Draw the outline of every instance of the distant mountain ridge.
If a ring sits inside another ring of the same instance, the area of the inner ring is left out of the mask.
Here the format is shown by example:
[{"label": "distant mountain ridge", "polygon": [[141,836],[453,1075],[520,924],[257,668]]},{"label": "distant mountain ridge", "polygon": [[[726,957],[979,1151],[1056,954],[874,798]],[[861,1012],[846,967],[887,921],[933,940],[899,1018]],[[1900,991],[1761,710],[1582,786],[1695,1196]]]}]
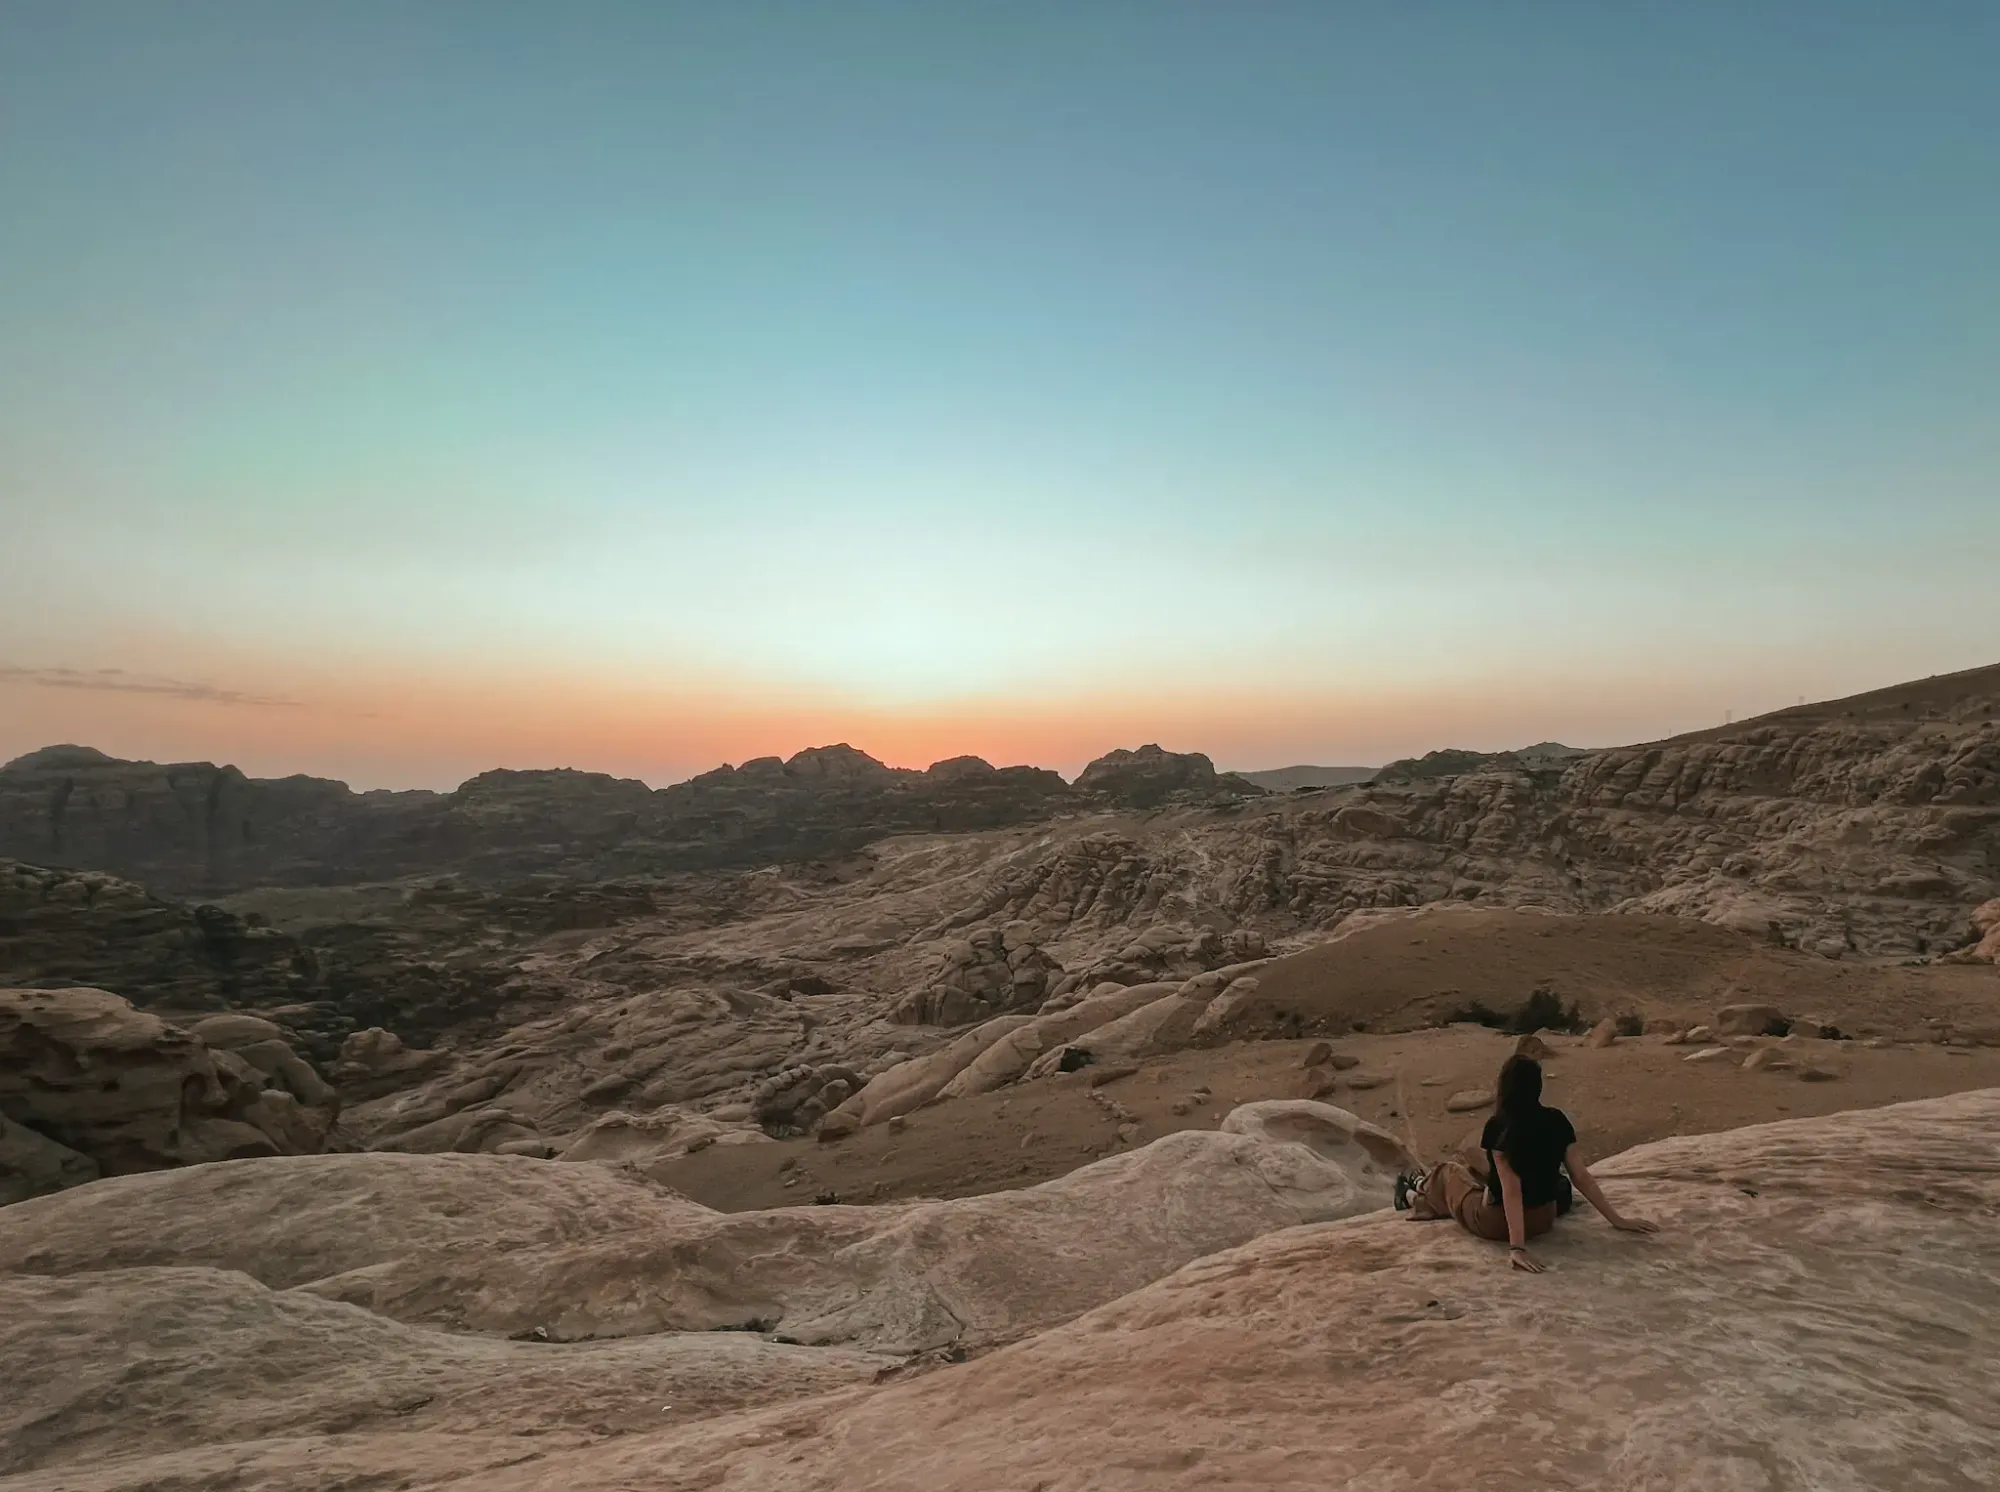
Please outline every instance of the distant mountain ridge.
[{"label": "distant mountain ridge", "polygon": [[230,765],[122,761],[83,745],[45,747],[0,767],[0,856],[38,865],[104,870],[174,894],[214,893],[255,885],[341,884],[452,872],[493,880],[545,874],[590,878],[816,859],[846,854],[887,833],[995,828],[1088,809],[1236,800],[1262,793],[1242,778],[1216,772],[1208,757],[1149,746],[1099,757],[1071,785],[1053,771],[1027,766],[995,767],[977,757],[951,758],[923,771],[890,767],[844,742],[722,767],[657,791],[639,781],[572,769],[488,770],[446,794],[424,790],[356,792],[340,781],[304,776],[256,780]]},{"label": "distant mountain ridge", "polygon": [[1283,793],[1357,785],[1377,780],[1402,781],[1456,775],[1488,767],[1514,765],[1533,771],[1561,767],[1578,758],[1590,754],[1590,750],[1548,741],[1510,751],[1486,752],[1444,747],[1419,758],[1403,758],[1379,768],[1305,765],[1238,773],[1240,777],[1268,791]]},{"label": "distant mountain ridge", "polygon": [[[1148,746],[1098,757],[1072,784],[1050,771],[954,757],[922,771],[890,767],[843,743],[724,767],[661,790],[605,774],[566,770],[485,772],[450,792],[353,792],[341,783],[301,776],[257,781],[228,766],[118,762],[86,747],[46,747],[0,769],[0,857],[45,866],[108,871],[166,895],[211,897],[244,888],[346,885],[450,874],[470,885],[525,887],[838,859],[890,834],[998,829],[1114,810],[1203,809],[1184,832],[1212,839],[1225,828],[1224,809],[1252,837],[1269,832],[1244,902],[1320,923],[1344,912],[1451,899],[1603,910],[1615,906],[1779,926],[1818,945],[1915,949],[1958,938],[1963,905],[1994,896],[2000,850],[2000,665],[1908,683],[1663,740],[1588,752],[1549,741],[1514,752],[1433,751],[1327,795],[1274,795],[1200,756]],[[1126,866],[1116,895],[1150,907],[1168,891]],[[1172,890],[1188,915],[1213,915],[1221,891]],[[1099,894],[1085,887],[1056,905],[1072,914]],[[1102,825],[1110,836],[1142,830],[1130,820]]]},{"label": "distant mountain ridge", "polygon": [[1399,759],[1384,766],[1378,775],[1382,781],[1405,781],[1453,776],[1495,766],[1513,766],[1528,770],[1561,769],[1576,759],[1593,754],[1589,749],[1572,747],[1551,740],[1511,751],[1489,752],[1450,748],[1433,751],[1420,758]]}]

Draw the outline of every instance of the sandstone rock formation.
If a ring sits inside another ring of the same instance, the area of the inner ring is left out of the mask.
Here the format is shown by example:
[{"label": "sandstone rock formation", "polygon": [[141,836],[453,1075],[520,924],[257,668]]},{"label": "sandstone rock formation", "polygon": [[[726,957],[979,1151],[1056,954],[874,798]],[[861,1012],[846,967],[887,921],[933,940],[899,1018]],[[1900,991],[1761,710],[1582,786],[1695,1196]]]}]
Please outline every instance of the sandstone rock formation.
[{"label": "sandstone rock formation", "polygon": [[414,1079],[434,1070],[446,1060],[445,1053],[434,1050],[412,1050],[395,1034],[378,1026],[350,1034],[341,1046],[333,1072],[334,1080],[350,1099],[375,1098],[408,1086]]},{"label": "sandstone rock formation", "polygon": [[[503,1036],[454,1036],[444,1048],[398,1054],[376,1079],[357,1061],[336,1064],[338,1078],[358,1085],[345,1123],[359,1140],[382,1147],[559,1153],[604,1114],[666,1115],[664,1134],[684,1133],[677,1115],[702,1114],[733,1130],[837,1139],[928,1103],[1089,1064],[1101,1068],[1237,1038],[1405,1029],[1465,1018],[1473,1007],[1506,1024],[1539,1000],[1586,1022],[1640,1009],[1685,1030],[1719,1007],[1783,990],[1788,1019],[1812,1015],[1844,1031],[1893,1033],[1936,1017],[1939,1041],[1992,1022],[1989,970],[1839,964],[1720,927],[1664,916],[1584,917],[1447,905],[1350,918],[1325,941],[1284,958],[1246,961],[1172,980],[1107,981],[1050,996],[1041,1006],[967,1029],[901,1025],[887,1019],[895,988],[933,977],[921,967],[959,934],[930,918],[966,893],[937,876],[939,855],[978,857],[976,846],[949,839],[907,841],[839,896],[802,895],[778,875],[756,876],[782,914],[671,933],[645,920],[527,949],[536,979],[568,992],[554,1014],[531,1002]],[[1081,963],[1144,972],[1122,958],[1126,923],[1070,930],[1053,947]],[[793,973],[780,982],[753,940],[784,937],[799,969],[838,969],[815,993],[791,993],[820,977]],[[862,915],[882,934],[852,945]]]},{"label": "sandstone rock formation", "polygon": [[[1272,1229],[1381,1208],[1406,1154],[1394,1137],[1323,1104],[1280,1102],[1244,1106],[1219,1131],[1185,1132],[1024,1191],[875,1208],[825,1207],[717,1214],[608,1167],[510,1157],[351,1155],[192,1168],[160,1176],[120,1178],[0,1212],[0,1273],[76,1278],[149,1272],[240,1271],[268,1289],[346,1302],[395,1321],[457,1331],[596,1339],[746,1327],[810,1343],[900,1353],[991,1344],[1071,1317],[1213,1250]],[[1119,1247],[1078,1251],[1077,1239],[1115,1236]]]},{"label": "sandstone rock formation", "polygon": [[[356,1484],[438,1489],[956,1489],[1057,1486],[1080,1467],[1105,1492],[1194,1484],[1316,1490],[1329,1481],[1479,1492],[1497,1466],[1532,1466],[1550,1486],[1974,1486],[1983,1475],[2000,1364],[1986,1344],[2000,1323],[2000,1092],[1656,1143],[1595,1165],[1623,1207],[1663,1224],[1655,1238],[1615,1234],[1582,1209],[1535,1246],[1549,1274],[1513,1274],[1496,1247],[1386,1211],[1262,1233],[1137,1286],[1193,1243],[1161,1249],[1162,1224],[1199,1230],[1246,1201],[1263,1225],[1314,1210],[1353,1130],[1316,1105],[1261,1105],[1232,1117],[1230,1179],[1162,1143],[1075,1174],[1075,1187],[892,1209],[813,1208],[721,1219],[604,1168],[486,1157],[359,1156],[257,1161],[116,1180],[0,1211],[0,1373],[19,1389],[0,1411],[0,1467],[37,1492],[200,1486],[319,1492]],[[930,1372],[845,1343],[933,1342],[1012,1344]],[[776,1333],[678,1333],[670,1325],[754,1310],[783,1315]],[[1138,1268],[1074,1240],[1139,1220]],[[638,1334],[558,1345],[538,1341],[608,1327]],[[755,1285],[719,1298],[700,1293],[716,1277]],[[148,1373],[123,1371],[130,1344],[144,1341]],[[1156,1187],[1170,1169],[1181,1177],[1176,1207]],[[769,1338],[809,1333],[833,1344],[790,1347]],[[522,1324],[527,1341],[466,1334]]]},{"label": "sandstone rock formation", "polygon": [[103,1173],[95,1160],[13,1120],[0,1109],[0,1205],[94,1181]]},{"label": "sandstone rock formation", "polygon": [[785,1068],[761,1082],[752,1094],[752,1112],[759,1125],[773,1135],[812,1132],[824,1116],[863,1088],[867,1080],[854,1069],[836,1062],[814,1065],[802,1064]]},{"label": "sandstone rock formation", "polygon": [[464,945],[488,941],[494,921],[516,921],[540,934],[573,925],[575,918],[549,918],[551,903],[567,908],[604,901],[603,886],[563,895],[483,898],[477,909],[454,906],[436,893],[393,893],[386,911],[362,920],[326,919],[286,932],[265,924],[260,913],[166,900],[129,881],[95,871],[57,870],[0,860],[0,982],[21,985],[108,987],[144,1008],[177,1011],[253,1006],[280,1017],[288,1035],[324,1064],[334,1061],[344,1039],[356,1029],[391,1022],[415,1039],[491,1018],[494,992],[513,972],[489,957],[464,958]]},{"label": "sandstone rock formation", "polygon": [[769,1142],[771,1135],[711,1115],[670,1107],[639,1115],[614,1111],[598,1118],[558,1146],[546,1144],[499,1146],[495,1153],[536,1155],[571,1162],[599,1162],[634,1168],[641,1172],[710,1146]]},{"label": "sandstone rock formation", "polygon": [[1236,774],[1217,774],[1211,760],[1204,753],[1169,753],[1154,743],[1131,750],[1117,749],[1090,762],[1076,780],[1076,788],[1122,806],[1142,809],[1156,807],[1174,797],[1184,800],[1235,796],[1255,797],[1264,790]]},{"label": "sandstone rock formation", "polygon": [[938,967],[925,986],[904,997],[891,1011],[892,1020],[913,1024],[963,1026],[1019,1010],[1039,1008],[1063,970],[1037,945],[1033,928],[1018,920],[1002,928],[982,928],[945,944]]},{"label": "sandstone rock formation", "polygon": [[1949,956],[1954,960],[1972,963],[2000,964],[2000,897],[1984,903],[1973,911],[1969,920],[1976,941]]},{"label": "sandstone rock formation", "polygon": [[866,1126],[888,1121],[918,1109],[939,1095],[945,1087],[995,1045],[1034,1021],[1024,1014],[989,1020],[934,1052],[902,1060],[881,1071],[829,1113],[821,1131],[826,1138],[835,1138]]},{"label": "sandstone rock formation", "polygon": [[8,1121],[0,1136],[0,1203],[94,1179],[232,1157],[313,1153],[325,1148],[339,1109],[334,1093],[263,1021],[217,1029],[214,1022],[243,1021],[239,1016],[210,1018],[215,1047],[102,990],[0,990],[0,1113]]},{"label": "sandstone rock formation", "polygon": [[1574,759],[1590,754],[1585,750],[1550,741],[1512,751],[1484,752],[1447,748],[1432,751],[1419,758],[1405,758],[1390,762],[1371,776],[1386,782],[1442,778],[1488,769],[1560,770]]},{"label": "sandstone rock formation", "polygon": [[1723,1036],[1780,1034],[1787,1024],[1783,1012],[1777,1006],[1760,1003],[1740,1003],[1724,1007],[1716,1015],[1713,1028]]},{"label": "sandstone rock formation", "polygon": [[[1089,1485],[1117,1492],[1183,1484],[1307,1490],[1337,1484],[1475,1492],[1493,1485],[1494,1467],[1532,1466],[1548,1486],[1975,1486],[1983,1474],[2000,1366],[1985,1344],[2000,1316],[2000,1235],[1990,1225],[2000,1194],[2000,1095],[1987,1093],[1647,1146],[1596,1167],[1624,1203],[1664,1224],[1654,1240],[1615,1234],[1583,1212],[1538,1246],[1547,1276],[1510,1273],[1501,1252],[1445,1225],[1416,1225],[1390,1214],[1273,1235],[1209,1260],[1021,1346],[958,1369],[827,1402],[798,1403],[563,1458],[560,1473],[582,1492],[644,1477],[660,1487],[963,1489],[1060,1484],[1066,1468],[1091,1467]],[[530,1487],[545,1467],[500,1476],[499,1488]],[[1927,1267],[1909,1266],[1918,1239]]]},{"label": "sandstone rock formation", "polygon": [[1064,1049],[1073,1039],[1101,1027],[1172,992],[1172,985],[1155,984],[1135,986],[1106,985],[1082,1001],[1038,1016],[1004,1035],[977,1055],[940,1090],[939,1096],[947,1099],[991,1091],[1018,1079],[1046,1054]]},{"label": "sandstone rock formation", "polygon": [[91,748],[65,745],[37,751],[0,767],[0,855],[36,864],[108,871],[172,894],[257,882],[324,883],[335,863],[368,874],[396,857],[395,842],[415,831],[437,794],[352,793],[343,783],[301,776],[253,781],[234,768],[206,763],[160,764],[117,760]]},{"label": "sandstone rock formation", "polygon": [[128,990],[146,1002],[187,1009],[285,1003],[306,998],[317,977],[315,959],[295,939],[212,905],[190,906],[155,896],[137,884],[97,871],[64,871],[0,860],[0,976],[17,985],[48,981]]},{"label": "sandstone rock formation", "polygon": [[[851,1349],[790,1347],[743,1333],[675,1334],[551,1347],[412,1327],[298,1290],[273,1290],[246,1273],[169,1266],[64,1276],[0,1275],[0,1373],[11,1389],[0,1411],[0,1480],[38,1482],[37,1468],[76,1488],[137,1474],[192,1488],[334,1487],[352,1476],[371,1483],[384,1457],[408,1474],[464,1476],[619,1435],[867,1382],[897,1360]],[[134,1348],[144,1351],[142,1384],[131,1374]],[[312,1468],[283,1468],[302,1455]]]}]

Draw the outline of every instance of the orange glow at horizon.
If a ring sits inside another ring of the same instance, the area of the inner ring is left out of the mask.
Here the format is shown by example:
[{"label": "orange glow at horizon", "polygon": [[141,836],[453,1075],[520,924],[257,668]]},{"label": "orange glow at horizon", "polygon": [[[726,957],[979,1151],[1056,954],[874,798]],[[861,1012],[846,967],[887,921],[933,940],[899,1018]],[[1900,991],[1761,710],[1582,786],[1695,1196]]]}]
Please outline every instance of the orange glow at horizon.
[{"label": "orange glow at horizon", "polygon": [[666,784],[718,765],[843,741],[894,766],[921,768],[949,756],[978,755],[999,766],[1031,764],[1071,775],[1104,751],[1156,741],[1172,750],[1207,752],[1221,769],[1252,770],[1304,762],[1367,766],[1446,745],[1499,749],[1551,738],[1588,746],[1647,739],[1720,722],[1715,696],[1742,699],[1737,715],[1792,702],[1790,698],[1747,696],[1741,681],[1648,679],[1620,690],[1599,681],[1549,680],[1484,686],[1190,689],[1167,697],[1135,691],[1025,700],[974,699],[895,707],[787,690],[759,697],[708,688],[642,690],[580,679],[497,680],[488,685],[410,677],[298,689],[293,703],[245,703],[0,681],[0,761],[58,741],[89,745],[126,758],[231,762],[256,777],[303,773],[340,778],[357,787],[449,787],[487,768],[575,767]]}]

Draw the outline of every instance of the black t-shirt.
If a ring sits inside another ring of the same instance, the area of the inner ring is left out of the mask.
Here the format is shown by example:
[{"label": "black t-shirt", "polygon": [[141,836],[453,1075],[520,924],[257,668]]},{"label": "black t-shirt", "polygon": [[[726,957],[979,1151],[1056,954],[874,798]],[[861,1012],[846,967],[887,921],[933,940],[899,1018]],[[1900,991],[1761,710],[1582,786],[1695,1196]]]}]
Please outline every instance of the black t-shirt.
[{"label": "black t-shirt", "polygon": [[[1560,1185],[1560,1169],[1569,1146],[1578,1139],[1568,1116],[1559,1109],[1540,1106],[1526,1122],[1527,1133],[1507,1148],[1521,1182],[1522,1205],[1528,1209],[1556,1202]],[[1499,1206],[1503,1201],[1495,1151],[1501,1149],[1505,1122],[1498,1114],[1487,1120],[1480,1140],[1488,1160],[1487,1196],[1492,1203]]]}]

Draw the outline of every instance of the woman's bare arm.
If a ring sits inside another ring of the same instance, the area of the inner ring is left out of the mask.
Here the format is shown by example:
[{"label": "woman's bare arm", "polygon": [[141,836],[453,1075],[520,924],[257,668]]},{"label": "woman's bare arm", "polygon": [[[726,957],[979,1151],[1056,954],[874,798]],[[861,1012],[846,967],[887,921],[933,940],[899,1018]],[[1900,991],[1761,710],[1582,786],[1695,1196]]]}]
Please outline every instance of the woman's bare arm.
[{"label": "woman's bare arm", "polygon": [[1504,1209],[1507,1222],[1510,1248],[1510,1262],[1513,1268],[1532,1273],[1543,1272],[1544,1266],[1527,1253],[1525,1216],[1520,1179],[1503,1152],[1494,1151],[1493,1158],[1499,1176]]},{"label": "woman's bare arm", "polygon": [[1602,1216],[1615,1228],[1625,1231],[1648,1233],[1657,1232],[1657,1225],[1647,1220],[1623,1216],[1606,1198],[1600,1185],[1583,1160],[1578,1145],[1571,1144],[1565,1155],[1565,1165],[1576,1187]]}]

